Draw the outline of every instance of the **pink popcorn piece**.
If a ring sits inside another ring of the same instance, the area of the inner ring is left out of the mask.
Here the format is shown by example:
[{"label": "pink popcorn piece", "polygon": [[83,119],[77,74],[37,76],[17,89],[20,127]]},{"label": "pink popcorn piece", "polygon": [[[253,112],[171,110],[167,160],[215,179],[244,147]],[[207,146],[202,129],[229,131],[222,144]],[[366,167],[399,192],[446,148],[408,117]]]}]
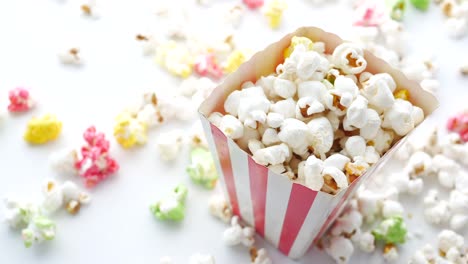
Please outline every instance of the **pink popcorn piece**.
[{"label": "pink popcorn piece", "polygon": [[252,9],[256,9],[262,6],[263,6],[264,2],[264,0],[243,0],[243,2],[248,8]]},{"label": "pink popcorn piece", "polygon": [[87,144],[81,148],[79,160],[75,163],[75,168],[79,171],[79,175],[85,179],[85,185],[88,187],[93,187],[101,181],[119,170],[119,165],[116,160],[112,158],[109,154],[110,142],[105,139],[105,135],[101,132],[97,132],[95,127],[91,126],[84,132],[83,136]]},{"label": "pink popcorn piece", "polygon": [[457,133],[459,134],[462,141],[467,142],[468,142],[468,111],[464,111],[466,112],[461,113],[449,118],[447,124],[447,130],[453,132]]},{"label": "pink popcorn piece", "polygon": [[31,97],[29,90],[26,89],[21,87],[17,87],[9,92],[9,97],[10,103],[8,106],[8,110],[11,112],[25,112],[29,110],[34,106],[34,102]]},{"label": "pink popcorn piece", "polygon": [[357,7],[356,11],[357,17],[353,23],[354,27],[355,26],[374,27],[380,25],[385,19],[385,13],[382,7],[377,4],[373,2],[368,1],[364,1]]},{"label": "pink popcorn piece", "polygon": [[216,61],[214,54],[210,53],[206,54],[204,54],[200,55],[196,58],[194,66],[194,70],[197,74],[201,76],[210,77],[214,79],[218,79],[222,77],[223,73],[223,71],[221,67]]}]

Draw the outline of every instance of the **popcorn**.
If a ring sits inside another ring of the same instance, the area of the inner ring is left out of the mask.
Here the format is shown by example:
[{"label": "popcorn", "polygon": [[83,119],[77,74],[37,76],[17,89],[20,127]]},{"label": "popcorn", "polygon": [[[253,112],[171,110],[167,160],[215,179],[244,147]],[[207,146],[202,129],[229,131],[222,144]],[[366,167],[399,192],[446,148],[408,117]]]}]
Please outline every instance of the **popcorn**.
[{"label": "popcorn", "polygon": [[184,142],[183,137],[183,132],[177,129],[171,131],[160,133],[160,134],[157,140],[156,146],[159,152],[162,159],[166,161],[171,161],[177,158],[182,148]]},{"label": "popcorn", "polygon": [[[425,206],[427,203],[427,205],[424,211],[425,220],[433,224],[439,224],[444,223],[448,221],[450,217],[450,214],[448,205],[447,201],[442,200],[437,202],[430,202],[430,197],[431,193],[430,193],[424,198]],[[429,203],[434,203],[432,204]]]},{"label": "popcorn", "polygon": [[97,132],[95,127],[93,125],[84,131],[83,137],[87,144],[82,147],[80,151],[78,160],[75,164],[75,168],[78,170],[78,174],[85,179],[85,183],[87,187],[93,187],[98,183],[119,170],[119,165],[116,160],[112,158],[109,154],[110,142],[105,139],[105,135],[101,132]]},{"label": "popcorn", "polygon": [[455,214],[451,217],[449,225],[451,229],[456,230],[460,230],[464,228],[464,227],[468,225],[468,215],[466,214]]},{"label": "popcorn", "polygon": [[354,101],[353,101],[349,107],[343,122],[343,126],[345,130],[350,131],[355,129],[364,127],[367,123],[367,115],[368,111],[367,103],[368,103],[367,99],[362,96],[358,95]]},{"label": "popcorn", "polygon": [[213,256],[209,255],[205,255],[197,253],[197,254],[191,256],[189,260],[189,264],[215,264],[215,260]]},{"label": "popcorn", "polygon": [[347,263],[349,260],[354,251],[354,248],[352,242],[348,239],[341,236],[336,236],[331,238],[330,245],[324,249],[327,253],[329,255],[337,262],[335,263]]},{"label": "popcorn", "polygon": [[173,41],[169,41],[160,45],[156,49],[156,63],[162,66],[172,74],[179,77],[186,78],[190,76],[192,72],[193,59],[188,49],[185,47]]},{"label": "popcorn", "polygon": [[431,1],[429,0],[410,0],[411,4],[418,9],[422,11],[427,11],[430,5]]},{"label": "popcorn", "polygon": [[211,214],[216,217],[222,220],[223,222],[228,223],[231,219],[233,215],[232,210],[229,204],[223,196],[219,194],[215,194],[210,198],[209,205],[209,209]]},{"label": "popcorn", "polygon": [[218,177],[214,163],[213,158],[211,154],[207,149],[198,147],[192,149],[190,154],[191,156],[191,163],[186,169],[192,181],[205,187],[206,188],[211,189],[215,187]]},{"label": "popcorn", "polygon": [[242,244],[247,247],[251,247],[255,241],[254,239],[255,231],[253,228],[249,227],[243,227],[239,224],[239,220],[238,216],[233,216],[231,220],[231,227],[230,227],[224,231],[223,236],[223,240],[227,245],[232,246]]},{"label": "popcorn", "polygon": [[347,139],[345,144],[345,148],[344,149],[349,156],[354,159],[357,157],[363,157],[365,153],[366,149],[366,144],[365,139],[359,136],[352,136]]},{"label": "popcorn", "polygon": [[29,90],[26,89],[21,87],[18,87],[14,89],[9,91],[9,99],[10,103],[8,106],[8,110],[11,112],[24,112],[29,110],[34,107],[35,103],[30,94]]},{"label": "popcorn", "polygon": [[44,200],[42,206],[47,212],[51,213],[57,211],[61,207],[65,207],[70,214],[76,214],[80,209],[82,204],[88,204],[91,199],[89,194],[80,190],[73,182],[67,181],[60,185],[56,181],[48,179],[44,182],[43,189]]},{"label": "popcorn", "polygon": [[339,217],[336,221],[330,232],[332,236],[338,236],[343,235],[346,237],[351,237],[359,231],[360,227],[362,224],[363,218],[361,214],[356,210],[350,210],[350,211]]},{"label": "popcorn", "polygon": [[310,145],[310,130],[308,126],[303,122],[292,118],[288,118],[283,121],[278,136],[279,139],[288,146],[292,148],[292,151],[296,154],[301,155],[305,154],[308,150],[308,146]]},{"label": "popcorn", "polygon": [[309,133],[310,142],[309,146],[313,148],[313,152],[321,157],[325,157],[325,153],[327,153],[331,148],[333,144],[334,138],[334,134],[333,129],[329,121],[326,117],[319,117],[313,119],[306,124],[309,128]]},{"label": "popcorn", "polygon": [[269,129],[266,129],[262,137],[262,143],[267,146],[270,146],[276,144],[281,143],[276,130],[272,128],[267,128]]},{"label": "popcorn", "polygon": [[397,216],[403,216],[403,214],[404,210],[402,206],[399,202],[391,200],[386,200],[383,202],[382,211],[382,216],[385,218],[389,218]]},{"label": "popcorn", "polygon": [[243,0],[243,3],[251,9],[255,9],[260,7],[263,6],[264,2],[264,0]]},{"label": "popcorn", "polygon": [[407,101],[400,99],[396,99],[393,105],[389,110],[385,112],[384,119],[382,126],[386,128],[392,128],[398,135],[403,136],[409,133],[416,125],[422,121],[419,112],[417,115],[413,115],[413,111],[420,111],[418,110],[413,110],[416,108]]},{"label": "popcorn", "polygon": [[224,72],[228,73],[232,73],[236,71],[240,66],[243,63],[247,60],[249,56],[248,55],[246,51],[239,50],[235,50],[227,57],[226,61],[223,65],[223,68]]},{"label": "popcorn", "polygon": [[450,230],[445,229],[439,233],[438,236],[438,248],[441,252],[445,253],[449,252],[451,248],[461,251],[464,245],[464,238],[460,235]]},{"label": "popcorn", "polygon": [[253,159],[258,163],[262,165],[269,165],[267,164],[275,165],[283,163],[291,157],[291,151],[287,145],[283,143],[281,144],[259,149],[252,153],[253,155]]},{"label": "popcorn", "polygon": [[62,123],[57,119],[55,115],[47,114],[39,118],[35,117],[28,122],[27,129],[23,137],[26,142],[33,144],[44,144],[50,141],[57,139],[62,129]]},{"label": "popcorn", "polygon": [[34,216],[29,224],[27,228],[23,229],[21,233],[24,244],[26,248],[31,247],[33,243],[40,243],[44,241],[49,241],[55,239],[55,231],[56,225],[53,221],[49,219],[44,216]]},{"label": "popcorn", "polygon": [[385,14],[381,7],[382,6],[377,4],[370,1],[360,1],[362,2],[356,9],[356,17],[357,17],[353,23],[354,26],[360,26],[364,28],[377,26],[382,23],[385,18]]},{"label": "popcorn", "polygon": [[114,127],[114,135],[117,141],[121,146],[125,148],[129,148],[138,145],[142,145],[146,143],[147,139],[147,128],[146,124],[131,116],[129,113],[123,112],[116,118],[116,123]]},{"label": "popcorn", "polygon": [[299,45],[303,45],[308,51],[313,50],[314,46],[314,44],[309,38],[305,37],[292,36],[291,42],[290,46],[284,51],[284,57],[285,59],[289,57],[297,46]]},{"label": "popcorn", "polygon": [[273,85],[273,88],[276,94],[285,99],[293,97],[296,93],[297,88],[296,87],[295,83],[289,80],[280,78],[276,78]]},{"label": "popcorn", "polygon": [[388,244],[386,245],[385,246],[383,252],[384,253],[383,256],[385,260],[389,262],[393,262],[397,260],[398,258],[399,257],[397,248],[392,244]]},{"label": "popcorn", "polygon": [[386,73],[380,73],[372,76],[365,82],[363,84],[362,94],[367,98],[370,106],[373,106],[374,110],[380,113],[386,110],[391,108],[394,104],[395,100],[393,95],[396,85],[391,76]]},{"label": "popcorn", "polygon": [[242,123],[235,117],[231,115],[224,115],[221,119],[219,126],[219,127],[226,135],[232,139],[237,139],[242,137],[244,128]]},{"label": "popcorn", "polygon": [[180,221],[184,219],[185,213],[185,202],[188,190],[184,185],[180,184],[173,190],[172,193],[163,199],[156,203],[150,206],[150,210],[157,219],[164,220]]},{"label": "popcorn", "polygon": [[49,161],[52,168],[56,171],[60,173],[73,175],[78,174],[78,171],[75,165],[78,160],[79,150],[73,148],[71,149],[64,149],[60,151],[52,153],[49,158]]},{"label": "popcorn", "polygon": [[281,122],[282,121],[287,118],[293,118],[297,115],[295,114],[296,102],[291,98],[289,98],[285,100],[280,100],[270,106],[270,113],[268,113],[268,115],[273,114],[279,114],[281,118]]},{"label": "popcorn", "polygon": [[201,76],[208,76],[217,79],[221,78],[223,74],[222,68],[217,64],[216,59],[214,54],[211,53],[207,54],[203,54],[198,56],[195,60],[194,65],[194,72]]},{"label": "popcorn", "polygon": [[5,215],[5,221],[13,228],[18,229],[22,229],[26,227],[32,220],[32,218],[40,213],[40,208],[35,204],[31,202],[21,200],[15,197],[8,197],[4,199],[4,203],[6,208]]},{"label": "popcorn", "polygon": [[87,3],[80,6],[80,8],[84,16],[95,18],[99,18],[99,12],[95,10],[97,9],[96,2],[95,0],[89,0],[85,2]]},{"label": "popcorn", "polygon": [[373,234],[376,240],[382,240],[387,243],[394,244],[401,244],[405,242],[407,231],[407,229],[403,219],[401,216],[392,216],[392,217],[384,219],[376,228],[372,230],[372,234]]},{"label": "popcorn", "polygon": [[254,247],[253,246],[250,250],[251,262],[253,264],[272,264],[272,260],[269,257],[265,249],[263,248],[258,250]]},{"label": "popcorn", "polygon": [[373,235],[369,232],[364,232],[359,236],[359,240],[358,244],[360,249],[365,252],[369,253],[374,251],[375,249],[375,239]]},{"label": "popcorn", "polygon": [[58,53],[58,57],[61,63],[67,65],[77,65],[75,66],[81,65],[83,61],[82,60],[79,54],[80,50],[77,48],[71,48],[71,49]]},{"label": "popcorn", "polygon": [[240,25],[242,18],[243,17],[245,13],[245,9],[240,5],[236,5],[231,8],[228,11],[225,15],[225,21],[226,23],[231,25],[235,28],[236,28]]},{"label": "popcorn", "polygon": [[457,133],[460,135],[460,139],[465,142],[468,142],[468,112],[464,112],[450,118],[447,122],[447,129],[448,131]]},{"label": "popcorn", "polygon": [[342,70],[346,74],[358,74],[364,71],[367,66],[367,62],[364,57],[364,51],[359,47],[355,44],[351,43],[343,43],[338,46],[334,49],[332,56],[332,60],[336,66]]},{"label": "popcorn", "polygon": [[390,14],[391,18],[395,20],[401,20],[403,17],[404,13],[406,9],[406,2],[403,0],[388,0],[386,1]]},{"label": "popcorn", "polygon": [[264,6],[263,11],[264,15],[268,18],[269,26],[273,29],[275,29],[279,27],[281,22],[284,10],[287,9],[287,5],[286,1],[282,0],[271,0]]},{"label": "popcorn", "polygon": [[158,37],[154,36],[148,36],[140,34],[136,35],[136,40],[141,42],[142,44],[143,54],[146,55],[154,55],[156,52],[158,47],[161,43],[161,41]]}]

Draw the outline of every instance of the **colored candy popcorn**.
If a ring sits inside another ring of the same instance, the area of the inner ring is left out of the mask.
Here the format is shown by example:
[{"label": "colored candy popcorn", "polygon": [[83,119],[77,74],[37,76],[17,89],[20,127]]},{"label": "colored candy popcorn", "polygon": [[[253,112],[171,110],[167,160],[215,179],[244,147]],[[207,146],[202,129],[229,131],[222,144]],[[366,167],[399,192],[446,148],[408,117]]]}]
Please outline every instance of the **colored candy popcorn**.
[{"label": "colored candy popcorn", "polygon": [[248,8],[252,9],[256,9],[262,6],[263,6],[264,2],[264,0],[243,0],[243,2]]},{"label": "colored candy popcorn", "polygon": [[179,77],[185,78],[189,77],[192,73],[193,62],[193,58],[188,48],[174,41],[169,41],[164,43],[157,47],[156,51],[156,55],[155,59],[158,64],[162,66],[172,74]]},{"label": "colored candy popcorn", "polygon": [[418,9],[422,11],[427,11],[431,3],[431,1],[429,0],[410,0],[411,4]]},{"label": "colored candy popcorn", "polygon": [[403,219],[401,216],[395,216],[383,220],[378,227],[373,230],[372,233],[376,240],[382,240],[387,243],[394,244],[399,244],[404,243],[406,239],[407,229]]},{"label": "colored candy popcorn", "polygon": [[33,107],[35,103],[30,94],[29,90],[28,90],[24,88],[18,87],[8,92],[9,93],[9,97],[10,103],[8,106],[8,110],[11,112],[24,112],[29,110]]},{"label": "colored candy popcorn", "polygon": [[223,65],[224,72],[231,73],[238,69],[240,65],[246,61],[248,57],[247,53],[244,51],[238,50],[234,50],[228,57],[226,61]]},{"label": "colored candy popcorn", "polygon": [[468,111],[465,111],[449,118],[447,122],[447,130],[453,132],[457,133],[460,135],[460,139],[465,142],[468,142]]},{"label": "colored candy popcorn", "polygon": [[55,115],[47,114],[42,117],[37,118],[33,118],[28,122],[27,129],[24,135],[24,140],[32,144],[43,144],[53,140],[57,139],[62,129],[62,123],[57,119]]},{"label": "colored candy popcorn", "polygon": [[363,1],[356,9],[356,17],[353,24],[354,26],[373,27],[380,25],[384,21],[386,17],[385,15],[385,11],[381,3],[372,1]]},{"label": "colored candy popcorn", "polygon": [[282,0],[271,0],[267,2],[268,3],[264,6],[263,11],[264,15],[267,17],[269,25],[272,29],[276,29],[280,26],[284,10],[287,9],[287,5],[286,1]]},{"label": "colored candy popcorn", "polygon": [[214,163],[213,158],[209,150],[199,147],[197,147],[192,149],[190,154],[191,158],[191,164],[187,168],[187,172],[192,180],[192,181],[209,189],[213,189],[215,187],[218,177]]},{"label": "colored candy popcorn", "polygon": [[85,183],[87,187],[92,187],[119,170],[119,166],[116,160],[111,157],[109,153],[110,144],[108,140],[105,139],[105,135],[101,132],[97,132],[95,127],[91,126],[84,132],[83,136],[87,144],[81,148],[78,158],[75,164],[79,175],[85,179]]},{"label": "colored candy popcorn", "polygon": [[195,72],[199,75],[202,76],[213,77],[211,78],[217,79],[221,78],[223,74],[223,71],[216,61],[214,54],[203,54],[198,56],[195,60],[194,67]]},{"label": "colored candy popcorn", "polygon": [[188,189],[182,184],[179,184],[173,191],[172,193],[158,202],[150,206],[150,210],[157,219],[164,220],[180,221],[184,219],[185,215],[185,201],[188,193]]},{"label": "colored candy popcorn", "polygon": [[387,7],[389,10],[391,18],[395,20],[400,20],[402,19],[406,9],[406,1],[404,0],[386,0]]},{"label": "colored candy popcorn", "polygon": [[296,46],[301,45],[305,46],[306,48],[306,50],[313,50],[314,46],[314,43],[309,38],[305,37],[292,36],[291,42],[290,46],[284,51],[284,57],[285,59],[289,57],[296,47]]},{"label": "colored candy popcorn", "polygon": [[122,112],[116,119],[116,123],[114,127],[114,136],[119,144],[124,148],[128,148],[132,147],[136,145],[142,145],[146,143],[147,139],[147,128],[146,124],[133,117],[127,112]]},{"label": "colored candy popcorn", "polygon": [[43,241],[47,241],[55,239],[55,234],[56,224],[51,220],[43,216],[36,216],[32,218],[32,219],[27,228],[23,229],[21,233],[24,244],[26,248],[30,247],[35,243],[40,243]]}]

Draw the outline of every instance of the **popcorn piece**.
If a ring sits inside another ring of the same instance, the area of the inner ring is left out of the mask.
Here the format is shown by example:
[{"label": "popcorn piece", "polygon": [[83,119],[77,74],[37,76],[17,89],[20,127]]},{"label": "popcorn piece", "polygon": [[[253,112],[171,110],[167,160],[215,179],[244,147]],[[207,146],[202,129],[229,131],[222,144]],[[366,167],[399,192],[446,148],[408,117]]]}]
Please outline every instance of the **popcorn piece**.
[{"label": "popcorn piece", "polygon": [[403,136],[410,132],[418,123],[422,121],[419,114],[417,119],[413,118],[416,117],[412,115],[414,107],[407,101],[399,99],[396,99],[394,104],[393,104],[392,108],[385,112],[384,120],[381,127],[388,128],[392,128],[398,135]]},{"label": "popcorn piece", "polygon": [[399,256],[398,251],[395,245],[391,244],[386,244],[383,250],[383,256],[385,260],[389,262],[393,262],[397,260]]},{"label": "popcorn piece", "polygon": [[211,53],[207,54],[200,55],[195,59],[194,66],[194,70],[198,75],[203,76],[208,76],[217,79],[221,78],[223,76],[223,72],[221,67],[220,67],[216,61],[214,54]]},{"label": "popcorn piece", "polygon": [[208,149],[208,143],[204,133],[202,125],[200,120],[197,120],[191,127],[189,133],[190,143],[192,148],[196,148],[198,147]]},{"label": "popcorn piece", "polygon": [[464,64],[466,65],[462,65],[460,68],[460,71],[462,75],[467,76],[468,74],[468,64]]},{"label": "popcorn piece", "polygon": [[367,122],[364,126],[360,128],[360,136],[367,140],[370,140],[375,139],[379,131],[381,124],[381,119],[379,115],[375,110],[371,109],[366,109]]},{"label": "popcorn piece", "polygon": [[426,152],[422,151],[415,151],[411,156],[406,167],[409,171],[411,175],[416,176],[426,176],[432,173],[432,160],[430,156]]},{"label": "popcorn piece", "polygon": [[114,136],[116,140],[121,146],[125,148],[129,148],[138,145],[142,145],[146,143],[147,139],[147,129],[146,124],[141,122],[137,119],[132,117],[129,113],[124,112],[118,115],[116,119],[116,123],[114,127]]},{"label": "popcorn piece", "polygon": [[142,43],[143,54],[146,55],[154,55],[156,52],[158,47],[161,43],[161,40],[158,38],[154,36],[146,36],[141,34],[137,34],[139,35],[136,35],[136,40]]},{"label": "popcorn piece", "polygon": [[[396,87],[396,84],[393,79],[389,74],[385,73],[380,73],[372,76],[365,82],[363,84],[362,94],[368,99],[370,105],[376,110],[380,113],[387,109],[391,109],[394,104],[395,100],[393,93]],[[411,105],[408,101],[407,104]]]},{"label": "popcorn piece", "polygon": [[258,87],[254,87],[243,90],[244,91],[239,101],[237,112],[238,118],[244,125],[253,128],[257,128],[257,122],[263,124],[266,122],[266,114],[270,107],[270,103],[263,93],[263,90]]},{"label": "popcorn piece", "polygon": [[82,204],[88,204],[91,199],[89,194],[79,189],[77,185],[70,181],[67,181],[60,185],[55,181],[50,179],[45,181],[42,192],[44,196],[44,200],[42,206],[47,212],[51,213],[57,211],[61,207],[66,207],[67,211],[71,214],[76,214],[80,209]]},{"label": "popcorn piece", "polygon": [[299,173],[299,177],[304,179],[304,184],[311,189],[317,191],[321,190],[324,184],[324,180],[322,174],[322,173],[324,166],[323,162],[319,159],[318,160],[315,156],[311,155],[302,166],[303,173]]},{"label": "popcorn piece", "polygon": [[263,6],[264,2],[264,0],[243,0],[243,3],[251,9],[256,9],[262,6]]},{"label": "popcorn piece", "polygon": [[260,149],[254,152],[253,153],[253,158],[258,164],[265,165],[265,166],[269,164],[274,165],[280,164],[284,162],[290,158],[291,156],[291,152],[289,148],[286,144],[282,143],[282,144],[268,147]]},{"label": "popcorn piece", "polygon": [[55,230],[56,226],[54,222],[44,216],[36,216],[32,218],[32,219],[27,228],[23,229],[21,233],[24,244],[26,248],[31,247],[33,243],[40,243],[46,241],[53,240],[55,237]]},{"label": "popcorn piece", "polygon": [[52,168],[56,171],[60,173],[74,175],[78,174],[78,172],[75,166],[75,165],[78,160],[78,155],[79,151],[76,149],[63,149],[63,150],[53,153],[52,154],[49,159]]},{"label": "popcorn piece", "polygon": [[211,214],[216,217],[222,220],[223,222],[228,223],[231,219],[233,215],[232,211],[229,204],[228,203],[223,196],[219,194],[215,194],[210,198],[209,205],[209,209]]},{"label": "popcorn piece", "polygon": [[281,143],[280,138],[279,140],[278,134],[276,130],[271,128],[267,128],[269,129],[266,129],[262,137],[262,143],[267,146],[270,146],[276,144]]},{"label": "popcorn piece", "polygon": [[85,179],[85,183],[87,187],[93,187],[98,183],[119,170],[119,165],[116,160],[111,157],[109,153],[110,144],[103,133],[97,132],[96,127],[92,126],[85,130],[83,136],[87,144],[80,149],[79,158],[75,165],[79,173],[79,175]]},{"label": "popcorn piece", "polygon": [[[448,221],[450,217],[450,214],[448,205],[447,201],[439,201],[432,205],[429,205],[430,197],[425,197],[424,202],[428,205],[424,211],[425,220],[433,224],[439,224],[444,223]],[[432,194],[428,194],[428,196],[430,195]]]},{"label": "popcorn piece", "polygon": [[401,244],[405,242],[407,231],[407,229],[403,219],[401,216],[393,216],[382,221],[377,228],[373,229],[372,232],[376,240],[382,240],[387,243],[396,244]]},{"label": "popcorn piece", "polygon": [[223,68],[226,73],[232,73],[236,71],[240,66],[242,64],[247,60],[249,56],[246,51],[239,50],[235,50],[227,57],[226,61],[223,65]]},{"label": "popcorn piece", "polygon": [[245,13],[245,9],[240,5],[236,5],[231,8],[228,11],[225,15],[225,19],[226,23],[231,25],[235,28],[236,28],[240,25],[242,18],[243,17]]},{"label": "popcorn piece", "polygon": [[89,0],[85,2],[87,3],[81,5],[80,8],[84,16],[89,17],[95,18],[95,19],[100,17],[98,12],[97,9],[96,1],[94,0]]},{"label": "popcorn piece", "polygon": [[385,18],[385,13],[383,9],[382,11],[381,5],[378,5],[370,1],[359,1],[361,2],[356,9],[356,18],[353,24],[355,26],[359,26],[363,28],[371,28],[380,25]]},{"label": "popcorn piece", "polygon": [[254,247],[253,247],[251,248],[250,249],[251,263],[254,264],[272,264],[272,260],[269,257],[265,249],[263,248],[258,250]]},{"label": "popcorn piece", "polygon": [[296,87],[295,83],[289,80],[280,78],[276,78],[273,85],[273,88],[276,94],[280,96],[285,99],[293,97],[296,93],[297,88]]},{"label": "popcorn piece", "polygon": [[334,167],[325,167],[322,172],[322,174],[324,178],[324,187],[325,191],[330,191],[333,193],[340,189],[344,189],[344,188],[348,187],[348,181],[346,175],[340,170]]},{"label": "popcorn piece", "polygon": [[375,249],[375,239],[373,235],[369,232],[363,232],[359,237],[359,248],[363,251],[369,253],[374,251]]},{"label": "popcorn piece", "polygon": [[344,169],[349,183],[350,183],[354,182],[357,178],[363,175],[369,167],[369,164],[368,164],[361,159],[357,159],[357,160],[353,162],[349,162],[345,164],[345,168]]},{"label": "popcorn piece", "polygon": [[397,99],[401,99],[404,100],[409,101],[410,95],[408,90],[406,89],[402,89],[400,90],[399,90],[394,93],[394,97]]},{"label": "popcorn piece", "polygon": [[385,218],[389,218],[397,216],[402,216],[404,211],[403,207],[402,206],[399,202],[391,200],[386,200],[383,202],[382,211],[382,216]]},{"label": "popcorn piece", "polygon": [[[251,140],[259,140],[260,138],[260,132],[255,129],[249,128],[251,127],[244,126],[244,136],[236,141],[236,142],[243,150],[248,151],[249,149],[248,145]],[[261,146],[262,149],[265,146]]]},{"label": "popcorn piece", "polygon": [[331,148],[333,144],[334,138],[334,132],[330,122],[326,117],[319,117],[313,119],[306,124],[309,128],[309,132],[310,142],[309,146],[313,148],[313,152],[321,157],[325,157],[325,153],[327,153]]},{"label": "popcorn piece", "polygon": [[334,49],[332,56],[332,60],[336,66],[340,68],[344,73],[349,74],[358,74],[364,71],[367,66],[367,62],[364,57],[364,53],[362,49],[355,44],[351,43],[343,43],[338,46]]},{"label": "popcorn piece", "polygon": [[8,110],[11,112],[24,112],[29,110],[34,107],[35,103],[30,94],[29,90],[26,89],[21,87],[17,87],[9,92],[9,99],[10,103],[8,106]]},{"label": "popcorn piece", "polygon": [[269,26],[273,29],[275,29],[279,27],[281,22],[284,10],[287,9],[287,5],[286,1],[282,0],[271,0],[264,6],[263,11],[264,15],[268,18]]},{"label": "popcorn piece", "polygon": [[460,235],[450,230],[445,229],[438,234],[438,248],[441,252],[445,253],[449,252],[449,250],[453,248],[460,251],[463,248],[464,244],[464,238]]},{"label": "popcorn piece", "polygon": [[205,255],[198,253],[196,254],[191,256],[189,260],[189,264],[215,264],[215,260],[213,256],[209,255]]},{"label": "popcorn piece", "polygon": [[140,122],[144,124],[149,128],[152,128],[157,126],[163,122],[164,120],[159,111],[155,106],[148,104],[147,103],[137,114],[136,119]]},{"label": "popcorn piece", "polygon": [[156,146],[159,152],[162,159],[166,161],[171,161],[177,158],[182,148],[183,144],[183,132],[177,129],[170,131],[161,133],[157,140]]},{"label": "popcorn piece", "polygon": [[289,57],[297,46],[299,45],[303,45],[308,51],[313,50],[314,44],[309,38],[305,37],[293,36],[291,39],[291,43],[289,47],[284,51],[284,57],[285,59]]},{"label": "popcorn piece", "polygon": [[193,59],[188,49],[185,47],[173,41],[169,41],[160,45],[156,49],[156,62],[168,70],[172,74],[179,77],[186,78],[190,76],[192,72]]},{"label": "popcorn piece", "polygon": [[406,9],[406,2],[403,0],[387,0],[387,5],[390,12],[391,18],[395,20],[401,20],[403,17],[404,13]]},{"label": "popcorn piece", "polygon": [[62,123],[57,119],[55,115],[47,114],[42,117],[36,118],[32,118],[28,123],[27,129],[24,135],[24,140],[32,144],[43,144],[53,140],[57,139],[61,131],[62,127]]},{"label": "popcorn piece", "polygon": [[362,157],[364,156],[366,149],[366,144],[365,139],[359,136],[351,136],[353,137],[349,137],[346,141],[344,150],[348,153],[349,157],[353,158],[354,159],[359,156]]},{"label": "popcorn piece", "polygon": [[224,115],[221,119],[219,127],[224,134],[225,134],[232,139],[237,139],[242,137],[243,135],[244,128],[241,122],[235,117],[231,115]]},{"label": "popcorn piece", "polygon": [[332,236],[338,236],[343,235],[346,237],[351,237],[359,231],[362,224],[363,218],[361,214],[356,210],[350,210],[350,211],[339,217],[336,221],[333,227],[330,232]]},{"label": "popcorn piece", "polygon": [[4,199],[4,203],[6,208],[5,215],[5,221],[13,228],[18,229],[22,229],[26,227],[32,220],[34,216],[39,214],[40,210],[39,206],[33,203],[20,200],[14,197],[8,197]]},{"label": "popcorn piece", "polygon": [[[288,118],[283,121],[280,130],[278,134],[278,138],[288,146],[292,148],[292,150],[295,154],[302,155],[306,153],[310,144],[310,129],[308,125],[301,121],[292,118]],[[320,141],[316,143],[321,143]]]},{"label": "popcorn piece", "polygon": [[449,203],[448,204],[451,211],[451,212],[456,213],[467,214],[468,212],[468,195],[465,194],[460,191],[456,190],[452,190],[450,193]]},{"label": "popcorn piece", "polygon": [[254,236],[255,232],[253,228],[249,227],[242,227],[239,223],[239,219],[237,216],[233,216],[231,220],[231,227],[230,227],[224,231],[223,236],[223,240],[227,245],[232,246],[242,244],[247,247],[251,247],[255,241]]},{"label": "popcorn piece", "polygon": [[187,172],[192,180],[192,181],[205,187],[206,188],[211,189],[215,187],[218,177],[214,163],[213,158],[211,154],[207,149],[203,148],[195,148],[191,150],[191,164],[186,168]]},{"label": "popcorn piece", "polygon": [[468,142],[468,112],[464,112],[450,118],[447,122],[447,129],[448,131],[457,133],[460,135],[460,139],[465,142]]},{"label": "popcorn piece", "polygon": [[410,180],[408,183],[408,193],[413,195],[417,195],[421,193],[423,189],[424,185],[423,181],[421,178],[417,178],[413,180]]},{"label": "popcorn piece", "polygon": [[427,11],[431,2],[430,0],[412,0],[410,1],[413,6],[422,11]]},{"label": "popcorn piece", "polygon": [[336,236],[338,237],[332,237],[329,246],[325,248],[326,253],[329,255],[337,262],[335,263],[347,263],[349,260],[354,251],[354,248],[352,242],[348,239],[341,236]]},{"label": "popcorn piece", "polygon": [[468,31],[468,22],[466,18],[455,17],[451,17],[446,20],[444,26],[450,37],[455,38],[455,39],[460,38],[466,35]]},{"label": "popcorn piece", "polygon": [[67,51],[58,53],[58,57],[61,63],[67,65],[75,65],[77,66],[82,64],[82,60],[79,54],[80,50],[77,48],[72,48],[68,50]]},{"label": "popcorn piece", "polygon": [[157,219],[164,220],[180,221],[184,219],[185,213],[185,202],[188,190],[184,185],[180,184],[173,190],[172,193],[163,199],[156,203],[150,206],[150,210]]},{"label": "popcorn piece", "polygon": [[[343,76],[339,76],[334,83],[334,89],[330,92],[335,95],[334,100],[338,99],[339,103],[334,104],[338,109],[342,111],[349,107],[358,94],[359,90],[357,86],[352,79]],[[327,106],[333,110],[334,108],[330,106]]]},{"label": "popcorn piece", "polygon": [[362,96],[358,95],[356,99],[352,102],[347,111],[343,124],[344,129],[348,131],[353,130],[357,128],[361,128],[367,125],[367,115],[368,113],[367,108],[368,110],[367,103],[368,103],[367,99]]}]

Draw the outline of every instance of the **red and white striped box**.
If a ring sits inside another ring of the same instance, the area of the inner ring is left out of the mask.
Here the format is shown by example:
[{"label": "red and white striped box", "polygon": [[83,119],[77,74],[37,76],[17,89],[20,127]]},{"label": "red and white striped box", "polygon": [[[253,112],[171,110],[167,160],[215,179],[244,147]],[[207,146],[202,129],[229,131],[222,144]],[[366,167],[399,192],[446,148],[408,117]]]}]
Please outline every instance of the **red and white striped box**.
[{"label": "red and white striped box", "polygon": [[[305,36],[314,41],[321,41],[325,43],[327,53],[331,53],[336,47],[344,41],[337,36],[315,27],[299,28],[299,29],[254,55],[249,61],[245,63],[234,73],[228,76],[224,82],[219,86],[215,90],[199,109],[202,122],[209,145],[214,157],[222,188],[226,197],[231,204],[234,214],[239,216],[248,224],[255,227],[256,232],[289,257],[296,259],[304,255],[326,231],[341,212],[358,187],[388,161],[390,155],[405,141],[406,137],[393,146],[378,162],[368,169],[366,173],[353,182],[348,188],[341,191],[334,196],[327,193],[314,191],[300,184],[294,183],[286,177],[273,172],[264,166],[257,164],[250,155],[240,148],[234,141],[227,137],[215,126],[208,121],[207,117],[213,112],[225,113],[223,106],[227,96],[233,91],[240,88],[242,83],[249,81],[254,82],[262,76],[268,75],[274,72],[277,65],[283,62],[283,50],[289,46],[292,36]],[[366,71],[373,73],[386,72],[392,75],[398,86],[408,89],[411,95],[411,102],[423,109],[426,117],[437,107],[438,103],[433,95],[425,91],[415,82],[410,81],[400,72],[367,51],[364,53],[368,63]]]}]

